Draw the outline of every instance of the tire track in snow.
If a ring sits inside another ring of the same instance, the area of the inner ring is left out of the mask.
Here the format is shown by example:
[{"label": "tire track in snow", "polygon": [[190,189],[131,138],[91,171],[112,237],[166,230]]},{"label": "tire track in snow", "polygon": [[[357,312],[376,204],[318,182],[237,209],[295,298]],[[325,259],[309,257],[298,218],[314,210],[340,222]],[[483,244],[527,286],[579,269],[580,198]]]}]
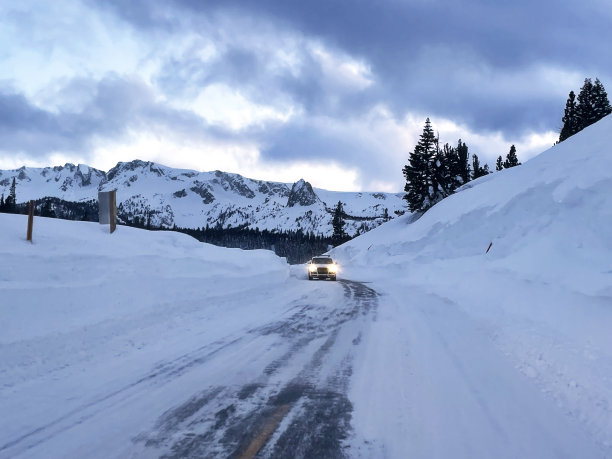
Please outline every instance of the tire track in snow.
[{"label": "tire track in snow", "polygon": [[[234,345],[243,340],[243,337],[227,342],[217,342],[206,345],[191,353],[185,354],[172,362],[158,365],[148,374],[131,383],[98,397],[67,412],[48,423],[11,440],[0,446],[0,454],[25,442],[23,449],[33,448],[61,432],[69,429],[93,417],[100,412],[125,401],[135,394],[143,390],[147,384],[154,385],[162,384],[184,373],[194,366],[203,364],[220,352],[230,346]],[[213,346],[218,346],[211,350]]]},{"label": "tire track in snow", "polygon": [[[259,335],[274,334],[290,341],[287,351],[265,367],[264,373],[255,381],[233,390],[227,387],[212,389],[217,391],[212,398],[208,389],[180,406],[167,411],[158,421],[155,431],[140,435],[136,441],[148,446],[160,448],[161,456],[167,458],[194,457],[344,457],[343,442],[350,429],[352,406],[346,394],[352,371],[352,351],[361,341],[362,330],[377,317],[378,293],[360,282],[338,281],[344,291],[344,302],[330,311],[329,306],[318,308],[313,315],[312,306],[302,305],[290,318],[250,331]],[[299,353],[308,353],[308,358],[299,372],[292,377],[282,374]],[[190,413],[187,417],[178,414]]]}]

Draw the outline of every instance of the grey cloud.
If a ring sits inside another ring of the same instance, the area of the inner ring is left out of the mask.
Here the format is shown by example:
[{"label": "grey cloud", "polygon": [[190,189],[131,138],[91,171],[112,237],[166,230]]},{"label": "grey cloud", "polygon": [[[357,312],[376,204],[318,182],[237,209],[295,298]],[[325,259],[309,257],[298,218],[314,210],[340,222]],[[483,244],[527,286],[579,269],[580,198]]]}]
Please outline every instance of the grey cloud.
[{"label": "grey cloud", "polygon": [[0,93],[0,149],[8,151],[25,151],[30,154],[41,155],[53,150],[67,150],[74,151],[82,148],[84,139],[76,134],[70,125],[72,121],[69,116],[58,116],[38,108],[32,104],[21,94]]},{"label": "grey cloud", "polygon": [[[88,79],[73,80],[47,97],[42,106],[57,97],[57,110],[44,110],[17,92],[0,92],[0,150],[23,151],[40,156],[55,150],[88,152],[96,138],[119,140],[132,130],[197,139],[211,139],[230,142],[247,140],[262,145],[263,161],[280,162],[306,158],[324,160],[332,156],[337,162],[366,171],[369,177],[387,177],[390,172],[380,160],[380,145],[373,142],[375,132],[352,132],[350,120],[362,119],[375,105],[384,104],[400,120],[408,113],[418,113],[435,119],[443,117],[467,125],[469,130],[482,134],[500,130],[510,142],[531,130],[541,131],[559,128],[567,91],[579,89],[583,77],[600,77],[604,83],[612,85],[612,63],[607,57],[606,44],[612,40],[611,15],[587,0],[578,8],[569,1],[513,2],[426,0],[368,2],[317,0],[302,2],[262,0],[255,2],[223,0],[161,2],[150,0],[136,2],[84,0],[108,19],[133,25],[136,38],[157,43],[194,37],[220,44],[214,59],[202,60],[196,45],[166,60],[152,82],[170,98],[189,100],[210,84],[222,83],[238,90],[255,103],[280,107],[295,106],[297,114],[288,122],[252,126],[238,133],[209,125],[194,112],[179,110],[157,100],[149,87],[140,80],[113,76],[98,80]],[[330,54],[354,58],[370,66],[373,84],[365,88],[352,89],[329,79],[309,43],[321,43]],[[540,65],[575,72],[580,79],[561,96],[553,81],[544,81],[544,74],[529,70]],[[273,65],[277,48],[288,46],[299,64],[295,68]],[[335,129],[329,128],[320,120],[330,120]]]},{"label": "grey cloud", "polygon": [[[78,90],[90,94],[91,98],[81,103],[79,111],[62,110],[58,111],[45,110],[37,107],[21,94],[4,92],[0,94],[0,149],[7,151],[23,151],[34,156],[45,156],[54,151],[89,153],[95,139],[120,140],[132,129],[143,131],[154,132],[158,135],[179,135],[191,139],[215,138],[221,140],[234,139],[235,135],[220,128],[208,125],[204,120],[191,112],[172,108],[157,102],[149,88],[143,82],[115,77],[107,77],[98,82],[78,80]],[[69,84],[60,90],[63,97],[76,89]]]},{"label": "grey cloud", "polygon": [[[316,65],[298,79],[286,76],[270,79],[262,70],[260,50],[226,55],[216,75],[222,79],[249,72],[246,84],[260,89],[251,92],[284,91],[307,111],[315,114],[328,110],[330,115],[341,116],[359,109],[365,109],[377,102],[385,102],[399,117],[409,111],[416,111],[465,123],[475,131],[502,131],[509,137],[530,129],[549,129],[558,127],[564,101],[555,99],[559,95],[543,92],[526,99],[511,93],[516,89],[500,86],[496,92],[480,93],[477,80],[471,90],[464,88],[455,89],[457,76],[475,66],[481,66],[487,70],[481,77],[494,81],[504,75],[533,65],[544,64],[602,78],[612,78],[612,61],[601,57],[608,54],[604,44],[612,41],[612,30],[609,26],[610,15],[602,2],[582,2],[579,7],[570,0],[536,2],[521,0],[510,2],[434,0],[367,2],[316,0],[305,2],[266,0],[247,2],[232,0],[181,0],[174,2],[176,17],[213,18],[221,14],[237,17],[252,17],[254,22],[273,23],[281,30],[288,30],[321,40],[329,47],[364,60],[371,65],[378,84],[361,95],[351,95],[333,104],[327,103],[335,96],[316,76]],[[117,2],[114,7],[121,17],[140,27],[169,29],[149,18],[159,4],[150,1],[144,10],[124,9],[123,2]],[[466,55],[466,61],[453,61],[452,66],[434,54],[428,57],[428,50],[445,49],[449,55]],[[524,81],[525,88],[534,82]]]},{"label": "grey cloud", "polygon": [[171,2],[164,3],[154,0],[145,0],[129,2],[125,2],[121,0],[109,0],[102,2],[95,0],[82,0],[83,3],[89,5],[91,8],[113,13],[126,22],[134,25],[139,28],[151,30],[156,29],[162,29],[168,32],[176,32],[180,30],[180,25],[171,13]]},{"label": "grey cloud", "polygon": [[296,161],[310,161],[314,163],[326,164],[335,163],[358,171],[359,177],[365,187],[369,186],[370,181],[380,181],[399,182],[401,177],[401,170],[391,161],[385,160],[385,154],[390,154],[389,158],[393,157],[391,150],[397,147],[388,143],[388,151],[381,151],[381,142],[374,143],[369,141],[367,132],[356,132],[354,127],[337,126],[331,127],[326,127],[325,122],[320,120],[315,126],[310,122],[302,122],[298,121],[282,125],[275,129],[268,129],[260,139],[262,156],[265,161],[280,163]]},{"label": "grey cloud", "polygon": [[261,76],[265,56],[261,56],[243,47],[232,47],[210,62],[205,62],[197,56],[197,49],[181,56],[172,58],[165,62],[156,78],[156,82],[163,91],[170,95],[181,96],[186,94],[195,93],[209,85],[216,83],[224,83],[234,87],[238,86],[248,88],[257,82],[261,82],[264,77]]},{"label": "grey cloud", "polygon": [[254,51],[243,45],[229,47],[213,60],[204,62],[193,53],[174,58],[165,63],[156,79],[156,83],[167,95],[176,97],[195,96],[202,89],[211,84],[222,83],[238,89],[252,101],[261,105],[296,106],[303,110],[310,116],[328,116],[340,118],[356,116],[378,102],[376,88],[356,91],[351,90],[343,91],[329,81],[321,66],[321,62],[314,58],[312,50],[303,47],[291,50],[298,55],[299,67],[297,73],[292,70],[271,67],[269,62],[274,61],[273,49]]}]

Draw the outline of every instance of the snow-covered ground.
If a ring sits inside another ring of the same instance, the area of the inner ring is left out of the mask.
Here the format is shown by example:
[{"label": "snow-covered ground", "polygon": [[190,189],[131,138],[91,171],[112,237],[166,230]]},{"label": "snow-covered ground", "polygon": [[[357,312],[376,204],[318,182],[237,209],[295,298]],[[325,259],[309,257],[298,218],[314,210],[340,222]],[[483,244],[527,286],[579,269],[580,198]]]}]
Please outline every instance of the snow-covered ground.
[{"label": "snow-covered ground", "polygon": [[[402,450],[414,452],[416,457],[500,457],[500,449],[507,448],[507,457],[594,457],[582,449],[584,444],[556,423],[561,412],[565,421],[605,450],[604,457],[612,457],[612,150],[612,116],[603,120],[521,166],[481,178],[466,189],[444,200],[411,225],[407,216],[388,223],[332,251],[345,268],[345,275],[355,280],[366,280],[386,295],[385,320],[373,324],[369,356],[361,365],[351,397],[355,402],[355,429],[373,440],[373,444],[397,446],[391,455],[399,458]],[[402,393],[404,402],[389,401],[386,396],[372,397],[371,372],[382,372],[390,349],[397,354],[397,364],[377,384],[375,394]],[[373,409],[383,417],[392,416],[406,421],[388,425],[372,414]],[[489,426],[478,424],[476,410],[491,417]],[[570,442],[557,451],[563,437]],[[374,455],[386,450],[374,447]]]},{"label": "snow-covered ground", "polygon": [[97,224],[36,218],[33,245],[25,241],[25,216],[0,215],[0,457],[254,457],[334,457],[503,458],[612,457],[612,151],[612,118],[607,118],[519,167],[484,177],[434,207],[416,222],[400,217],[332,251],[341,266],[341,282],[306,281],[303,266],[290,266],[270,252],[227,249],[201,244],[185,235],[121,227],[111,236]]},{"label": "snow-covered ground", "polygon": [[[283,304],[277,300],[286,294],[281,289],[289,275],[289,265],[269,251],[243,251],[212,246],[178,233],[142,231],[122,226],[111,236],[97,223],[71,222],[41,218],[35,218],[33,244],[24,241],[25,217],[1,214],[0,219],[0,251],[4,267],[0,273],[0,457],[9,457],[40,444],[31,454],[35,457],[90,457],[93,452],[101,457],[120,456],[130,438],[145,423],[154,421],[174,400],[163,398],[138,408],[121,409],[124,399],[131,397],[130,386],[140,380],[145,392],[156,387],[142,380],[156,368],[163,372],[160,362],[177,359],[249,326],[265,321]],[[57,433],[72,429],[105,408],[106,404],[113,407],[105,420],[96,419],[85,433],[79,429],[60,438],[61,447],[56,450],[51,446]],[[177,391],[179,397],[187,396],[191,387],[187,386]],[[13,441],[27,449],[11,448]],[[124,422],[137,430],[131,432]],[[97,432],[104,425],[108,430]]]}]

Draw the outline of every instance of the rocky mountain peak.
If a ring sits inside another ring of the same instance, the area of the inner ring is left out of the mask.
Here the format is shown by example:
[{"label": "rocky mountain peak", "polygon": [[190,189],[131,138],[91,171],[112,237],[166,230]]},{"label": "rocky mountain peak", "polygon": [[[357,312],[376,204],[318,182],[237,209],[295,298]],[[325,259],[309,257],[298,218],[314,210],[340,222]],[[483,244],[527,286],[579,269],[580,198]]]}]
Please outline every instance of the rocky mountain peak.
[{"label": "rocky mountain peak", "polygon": [[313,190],[311,184],[303,179],[298,180],[300,181],[294,183],[289,194],[287,203],[287,207],[294,207],[295,205],[304,206],[309,206],[320,200],[316,194]]},{"label": "rocky mountain peak", "polygon": [[116,166],[109,170],[106,175],[107,181],[113,180],[118,174],[122,173],[131,172],[139,170],[143,171],[144,173],[151,172],[158,176],[162,176],[166,174],[163,167],[153,162],[149,161],[144,161],[137,159],[128,162],[118,162]]},{"label": "rocky mountain peak", "polygon": [[223,172],[216,170],[215,173],[215,178],[213,179],[213,183],[216,183],[222,186],[225,191],[229,191],[230,190],[236,193],[249,199],[252,199],[256,196],[252,189],[246,184],[244,178],[237,174],[232,174]]}]

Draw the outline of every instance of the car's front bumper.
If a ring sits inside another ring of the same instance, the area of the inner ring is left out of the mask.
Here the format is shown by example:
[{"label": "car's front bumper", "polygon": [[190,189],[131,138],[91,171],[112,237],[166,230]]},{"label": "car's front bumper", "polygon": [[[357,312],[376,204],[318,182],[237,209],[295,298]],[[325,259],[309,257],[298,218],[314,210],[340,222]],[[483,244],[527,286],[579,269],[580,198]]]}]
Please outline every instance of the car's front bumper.
[{"label": "car's front bumper", "polygon": [[319,268],[315,271],[310,271],[308,276],[312,279],[335,279],[336,277],[336,272],[331,272],[326,268]]}]

